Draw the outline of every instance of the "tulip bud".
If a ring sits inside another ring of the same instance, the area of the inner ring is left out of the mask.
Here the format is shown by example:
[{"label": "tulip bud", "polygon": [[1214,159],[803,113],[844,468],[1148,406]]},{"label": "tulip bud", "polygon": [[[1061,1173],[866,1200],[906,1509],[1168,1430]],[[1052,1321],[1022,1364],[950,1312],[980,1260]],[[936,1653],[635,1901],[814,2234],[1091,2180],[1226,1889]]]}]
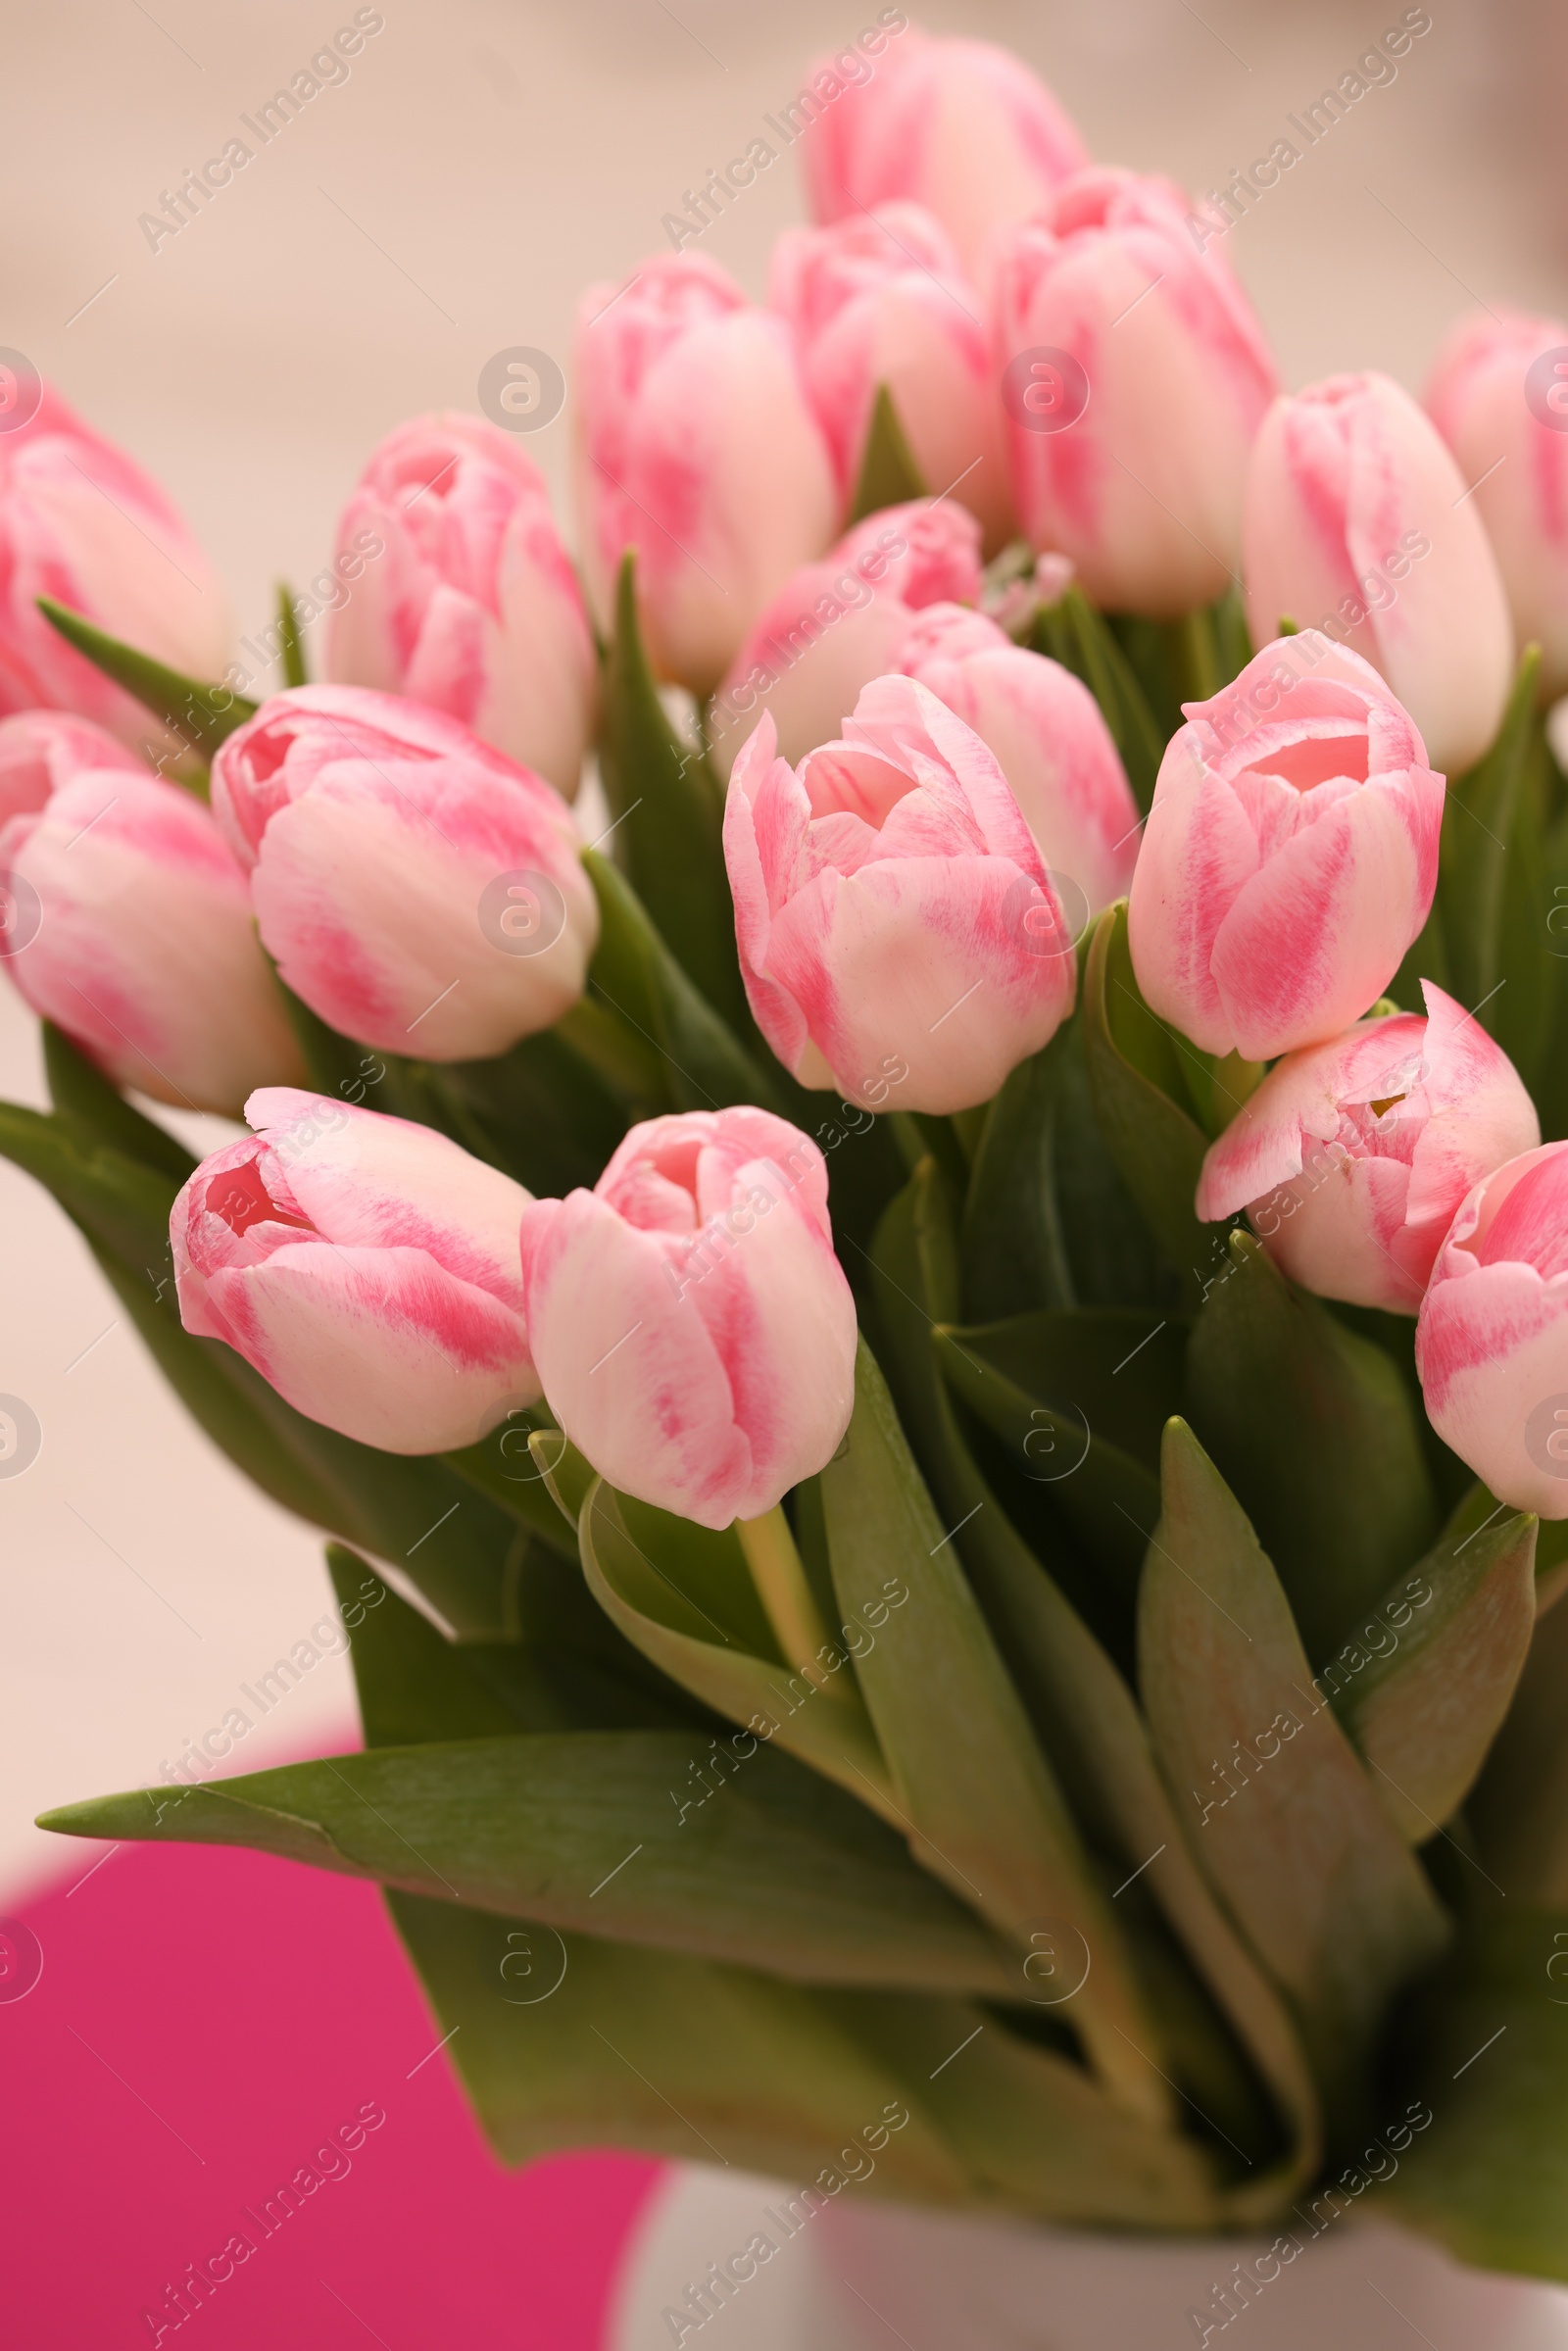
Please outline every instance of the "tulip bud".
[{"label": "tulip bud", "polygon": [[522,1282],[530,1343],[548,1401],[566,1437],[615,1489],[713,1529],[763,1514],[834,1454],[853,1412],[857,1320],[851,1291],[832,1249],[825,1159],[815,1145],[787,1122],[752,1106],[662,1117],[631,1128],[593,1190],[530,1204],[521,1222]]},{"label": "tulip bud", "polygon": [[1501,573],[1517,641],[1543,645],[1543,690],[1549,698],[1568,692],[1568,323],[1506,310],[1473,314],[1456,324],[1438,357],[1424,396],[1427,411],[1453,456],[1485,528]]},{"label": "tulip bud", "polygon": [[[1048,202],[1056,187],[1090,161],[1078,129],[1050,89],[1010,50],[955,36],[937,39],[906,25],[851,87],[835,86],[830,103],[820,106],[801,144],[812,217],[831,222],[899,198],[923,204],[948,231],[972,277],[981,277],[990,237],[999,225],[1026,218]],[[807,79],[820,98],[824,73],[841,85],[843,57],[820,59]]]},{"label": "tulip bud", "polygon": [[1077,985],[1073,931],[1003,771],[980,738],[913,679],[883,677],[864,689],[841,739],[813,751],[796,771],[776,757],[773,721],[765,716],[735,763],[726,801],[724,839],[744,982],[755,1018],[778,1057],[804,1086],[833,1087],[861,1105],[947,1113],[988,1101],[1015,1065],[1046,1044],[1071,1008]]},{"label": "tulip bud", "polygon": [[581,865],[571,817],[556,790],[451,718],[402,698],[359,688],[321,685],[276,694],[220,747],[213,766],[213,810],[250,877],[260,937],[291,989],[336,1031],[379,1049],[437,1061],[494,1056],[560,1018],[581,994],[598,931],[597,902]]},{"label": "tulip bud", "polygon": [[41,811],[14,816],[0,828],[0,956],[26,1003],[73,1038],[117,1082],[172,1103],[234,1115],[253,1086],[295,1076],[300,1057],[276,989],[257,943],[245,879],[207,809],[189,794],[132,765],[84,769],[57,787]]},{"label": "tulip bud", "polygon": [[834,737],[864,685],[898,666],[896,658],[917,610],[940,600],[973,604],[981,593],[980,535],[974,516],[952,503],[916,502],[877,512],[850,530],[827,557],[795,572],[769,605],[731,666],[709,713],[708,730],[715,763],[725,777],[763,709],[774,716],[780,756],[793,760]]},{"label": "tulip bud", "polygon": [[1256,645],[1275,637],[1282,616],[1320,630],[1368,659],[1408,710],[1440,772],[1459,775],[1481,758],[1496,734],[1511,680],[1514,642],[1501,576],[1466,483],[1432,423],[1403,389],[1383,374],[1339,375],[1275,403],[1259,431],[1248,473],[1243,554],[1250,630]]},{"label": "tulip bud", "polygon": [[[450,414],[413,419],[395,429],[375,450],[340,519],[337,536],[337,596],[327,621],[326,670],[333,680],[401,694],[446,712],[515,760],[541,774],[568,799],[574,797],[593,722],[598,673],[593,642],[576,575],[553,520],[545,479],[512,435],[480,417]],[[344,569],[368,541],[383,551],[351,580]]]},{"label": "tulip bud", "polygon": [[586,578],[603,628],[612,627],[615,579],[623,552],[637,549],[640,625],[657,671],[702,695],[711,691],[771,596],[796,566],[819,555],[832,535],[837,505],[827,448],[808,403],[788,328],[782,320],[750,305],[732,278],[706,257],[662,255],[646,263],[623,287],[591,287],[580,308],[577,340],[579,401],[577,482]]},{"label": "tulip bud", "polygon": [[98,724],[63,711],[39,710],[0,718],[0,826],[10,817],[41,810],[53,792],[84,770],[122,770],[145,777],[148,772],[145,762]]},{"label": "tulip bud", "polygon": [[232,1347],[298,1411],[359,1442],[405,1455],[467,1446],[539,1393],[525,1333],[515,1232],[531,1197],[522,1187],[427,1127],[284,1086],[254,1093],[244,1110],[255,1133],[206,1158],[175,1198],[170,1228],[184,1328]]},{"label": "tulip bud", "polygon": [[1456,1215],[1437,1257],[1416,1327],[1415,1355],[1429,1418],[1443,1441],[1470,1466],[1499,1501],[1549,1520],[1568,1517],[1568,1144],[1559,1140],[1513,1158],[1476,1184]]},{"label": "tulip bud", "polygon": [[832,455],[842,506],[849,507],[859,478],[878,387],[886,386],[921,476],[935,495],[952,495],[982,521],[988,552],[1000,548],[1011,534],[1011,512],[1002,457],[1000,423],[984,300],[965,277],[956,250],[936,220],[919,205],[893,203],[823,227],[786,230],[775,245],[769,274],[769,303],[791,322],[800,352],[806,385]]},{"label": "tulip bud", "polygon": [[933,605],[912,619],[896,666],[924,685],[979,737],[996,758],[1066,910],[1086,920],[1128,892],[1138,851],[1139,813],[1116,748],[1095,698],[1085,685],[1055,661],[1012,644],[993,621],[953,605]]},{"label": "tulip bud", "polygon": [[995,284],[998,364],[1014,506],[1033,547],[1070,555],[1090,598],[1105,608],[1172,618],[1220,595],[1239,563],[1247,452],[1278,384],[1275,363],[1252,308],[1218,251],[1198,252],[1187,227],[1187,201],[1174,182],[1096,168],[1063,187],[1041,216],[1001,240]]},{"label": "tulip bud", "polygon": [[221,584],[167,496],[129,457],[87,427],[50,387],[28,421],[0,435],[0,713],[52,708],[93,718],[128,746],[166,740],[146,709],[67,643],[35,607],[38,596],[48,596],[81,613],[101,629],[185,674],[204,680],[219,678],[228,659],[228,615]]},{"label": "tulip bud", "polygon": [[1470,1013],[1428,980],[1424,983],[1427,1017],[1401,1013],[1359,1022],[1341,1038],[1285,1056],[1264,1079],[1206,1155],[1195,1204],[1200,1218],[1216,1222],[1245,1206],[1269,1254],[1291,1279],[1320,1296],[1414,1315],[1451,1219],[1474,1183],[1541,1140],[1533,1100],[1506,1056]]},{"label": "tulip bud", "polygon": [[1262,1060],[1335,1036],[1376,1003],[1422,927],[1435,894],[1444,794],[1414,724],[1371,666],[1314,630],[1263,650],[1211,701],[1185,705],[1187,719],[1164,754],[1129,897],[1129,947],[1147,1004],[1206,1052]]}]

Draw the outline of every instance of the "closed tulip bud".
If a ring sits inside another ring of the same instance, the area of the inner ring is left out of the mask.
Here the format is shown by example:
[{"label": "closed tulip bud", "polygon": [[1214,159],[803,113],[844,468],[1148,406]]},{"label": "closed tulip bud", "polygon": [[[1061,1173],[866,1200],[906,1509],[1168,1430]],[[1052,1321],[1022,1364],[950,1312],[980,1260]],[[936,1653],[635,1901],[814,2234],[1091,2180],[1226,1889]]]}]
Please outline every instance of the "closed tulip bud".
[{"label": "closed tulip bud", "polygon": [[172,1211],[171,1238],[184,1328],[232,1347],[298,1411],[351,1439],[399,1454],[421,1454],[466,1446],[539,1393],[525,1333],[515,1233],[531,1197],[522,1187],[427,1127],[287,1087],[268,1087],[252,1096],[244,1111],[255,1133],[208,1157],[182,1187]]},{"label": "closed tulip bud", "polygon": [[1521,644],[1537,640],[1543,648],[1542,689],[1550,697],[1568,692],[1568,323],[1506,310],[1472,314],[1457,324],[1441,351],[1426,388],[1425,405],[1471,493],[1500,569],[1516,637]]},{"label": "closed tulip bud", "polygon": [[1140,988],[1150,1006],[1206,1052],[1263,1060],[1335,1036],[1377,1002],[1425,921],[1435,892],[1445,793],[1413,722],[1370,664],[1312,630],[1257,654],[1234,682],[1206,703],[1186,704],[1187,721],[1166,748],[1131,886],[1128,940]]},{"label": "closed tulip bud", "polygon": [[709,734],[715,761],[725,777],[764,709],[775,720],[779,755],[793,761],[834,737],[865,685],[894,669],[914,614],[936,601],[974,604],[982,589],[979,527],[971,514],[950,502],[918,502],[879,511],[850,530],[827,557],[793,573],[763,613],[734,661],[709,714]]},{"label": "closed tulip bud", "polygon": [[164,492],[129,457],[87,427],[47,385],[29,421],[0,435],[0,713],[43,708],[72,711],[101,723],[124,744],[161,746],[167,739],[144,707],[68,644],[35,607],[38,596],[48,596],[79,612],[105,631],[198,681],[218,679],[229,658],[226,599],[215,572]]},{"label": "closed tulip bud", "polygon": [[1087,687],[1056,661],[1011,643],[994,621],[952,605],[933,605],[914,618],[899,654],[898,667],[931,690],[991,750],[1011,789],[1058,895],[1079,915],[1091,917],[1129,889],[1138,850],[1139,813],[1118,754],[1096,700]]},{"label": "closed tulip bud", "polygon": [[595,650],[577,578],[554,522],[544,478],[511,434],[484,419],[450,413],[413,419],[393,430],[373,454],[339,521],[326,640],[326,670],[333,680],[405,695],[461,720],[483,739],[573,798],[592,730],[597,682]]},{"label": "closed tulip bud", "polygon": [[1437,1433],[1502,1503],[1552,1520],[1568,1517],[1568,1144],[1560,1141],[1527,1151],[1483,1178],[1464,1200],[1439,1251],[1417,1323],[1415,1354],[1428,1414]]},{"label": "closed tulip bud", "polygon": [[1196,1202],[1199,1217],[1215,1222],[1244,1207],[1271,1257],[1291,1279],[1320,1296],[1414,1315],[1449,1223],[1475,1182],[1541,1141],[1535,1105],[1510,1061],[1469,1013],[1430,981],[1421,983],[1428,1016],[1399,1013],[1362,1021],[1337,1040],[1288,1055],[1275,1065],[1205,1157]]},{"label": "closed tulip bud", "polygon": [[1048,87],[1010,50],[957,37],[934,38],[906,25],[870,63],[850,52],[817,61],[807,83],[821,99],[824,73],[833,77],[832,103],[820,105],[801,144],[812,215],[819,221],[835,221],[898,198],[926,206],[949,233],[972,276],[981,276],[993,230],[1039,211],[1059,184],[1089,162],[1078,128]]},{"label": "closed tulip bud", "polygon": [[145,762],[98,724],[63,711],[39,710],[0,718],[0,826],[11,816],[39,811],[55,790],[85,770],[122,770],[145,777],[148,772]]},{"label": "closed tulip bud", "polygon": [[300,1057],[276,989],[258,945],[244,876],[206,808],[187,793],[138,767],[84,768],[56,789],[41,811],[14,816],[0,828],[0,956],[26,1003],[75,1041],[115,1081],[171,1103],[234,1115],[253,1086],[296,1076]]},{"label": "closed tulip bud", "polygon": [[800,350],[806,385],[830,449],[842,504],[848,508],[859,478],[878,387],[886,386],[920,474],[935,495],[951,494],[979,518],[991,552],[1011,535],[1011,511],[1004,474],[985,304],[963,272],[956,251],[935,219],[919,205],[893,203],[823,227],[786,230],[774,248],[769,276],[769,303],[790,321]]},{"label": "closed tulip bud", "polygon": [[1467,483],[1432,422],[1403,389],[1383,374],[1339,375],[1275,403],[1258,433],[1248,475],[1243,560],[1250,629],[1258,645],[1275,636],[1282,616],[1318,629],[1369,660],[1410,712],[1440,772],[1459,775],[1480,759],[1496,734],[1512,674],[1513,637],[1501,576]]},{"label": "closed tulip bud", "polygon": [[1066,185],[1041,215],[1002,240],[995,281],[996,340],[1014,508],[1033,547],[1069,555],[1087,594],[1102,607],[1162,617],[1179,616],[1216,598],[1233,575],[1240,556],[1247,452],[1278,384],[1274,360],[1249,301],[1217,251],[1199,252],[1188,230],[1186,199],[1172,181],[1096,168]]},{"label": "closed tulip bud", "polygon": [[560,1018],[581,994],[598,933],[597,902],[581,865],[570,814],[556,790],[448,716],[401,698],[359,688],[320,685],[275,695],[220,747],[213,766],[213,809],[250,877],[260,936],[290,989],[338,1032],[380,1049],[437,1061],[494,1056]]},{"label": "closed tulip bud", "polygon": [[753,1107],[656,1118],[629,1131],[593,1189],[528,1205],[521,1222],[522,1282],[530,1345],[548,1401],[565,1435],[613,1488],[712,1529],[763,1514],[834,1454],[853,1412],[857,1319],[850,1289],[833,1250],[824,1157],[813,1143],[787,1122]]},{"label": "closed tulip bud", "polygon": [[724,840],[744,980],[755,1018],[780,1060],[804,1086],[829,1087],[867,1106],[948,1113],[987,1102],[1017,1063],[1044,1046],[1072,1007],[1076,987],[1073,930],[1000,765],[980,738],[912,678],[882,677],[864,690],[840,741],[826,743],[794,769],[775,756],[773,721],[765,716],[735,764],[726,801]]},{"label": "closed tulip bud", "polygon": [[640,621],[650,658],[660,674],[705,696],[714,688],[757,618],[791,571],[819,555],[831,538],[838,506],[827,448],[808,401],[786,322],[749,304],[737,284],[704,255],[663,255],[646,263],[623,287],[594,286],[582,300],[577,336],[578,430],[577,470],[585,573],[602,627],[612,625],[615,577],[624,552],[636,549]]}]

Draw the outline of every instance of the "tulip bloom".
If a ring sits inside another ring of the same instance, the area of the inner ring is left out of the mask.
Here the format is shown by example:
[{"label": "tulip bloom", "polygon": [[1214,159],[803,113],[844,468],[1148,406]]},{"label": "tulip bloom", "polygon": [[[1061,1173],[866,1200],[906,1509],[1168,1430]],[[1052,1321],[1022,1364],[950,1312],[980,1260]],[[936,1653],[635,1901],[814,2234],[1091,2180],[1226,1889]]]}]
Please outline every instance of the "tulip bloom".
[{"label": "tulip bloom", "polygon": [[1290,1278],[1321,1296],[1414,1315],[1452,1216],[1476,1181],[1541,1142],[1536,1107],[1511,1063],[1472,1016],[1428,980],[1422,983],[1428,1017],[1402,1013],[1359,1022],[1341,1038],[1289,1055],[1276,1064],[1206,1155],[1197,1197],[1197,1215],[1214,1222],[1245,1206],[1269,1254]]},{"label": "tulip bloom", "polygon": [[11,816],[35,812],[43,808],[53,792],[84,770],[119,770],[146,777],[146,763],[98,724],[63,711],[39,710],[0,718],[0,826]]},{"label": "tulip bloom", "polygon": [[1543,645],[1543,692],[1552,698],[1568,692],[1568,372],[1557,357],[1568,352],[1568,323],[1505,310],[1474,313],[1458,323],[1441,350],[1425,392],[1426,409],[1458,465],[1500,567],[1516,638]]},{"label": "tulip bloom", "polygon": [[449,717],[392,695],[324,685],[277,694],[221,745],[213,765],[213,810],[250,878],[260,935],[289,987],[335,1030],[374,1047],[436,1061],[492,1056],[556,1021],[580,997],[598,931],[597,901],[582,869],[571,818],[557,791]]},{"label": "tulip bloom", "polygon": [[769,274],[769,304],[790,321],[800,349],[806,385],[832,455],[842,504],[848,508],[858,480],[878,387],[886,386],[924,482],[939,497],[949,492],[978,517],[993,552],[1010,536],[1011,514],[1002,459],[1000,423],[984,301],[965,277],[955,247],[932,216],[919,205],[893,203],[823,227],[786,230],[775,245]]},{"label": "tulip bloom", "polygon": [[1388,985],[1424,922],[1435,893],[1444,792],[1413,722],[1369,664],[1313,630],[1260,652],[1214,699],[1185,706],[1189,719],[1165,750],[1130,892],[1129,944],[1140,988],[1150,1006],[1206,1052],[1262,1060],[1334,1036],[1367,1011]]},{"label": "tulip bloom", "polygon": [[1043,860],[999,764],[982,740],[913,679],[884,677],[863,691],[841,740],[821,746],[795,770],[775,757],[773,721],[765,716],[738,759],[728,789],[723,836],[744,979],[754,1016],[779,1059],[806,1087],[829,1087],[870,1105],[947,1113],[988,1101],[1014,1065],[1044,1046],[1072,1007],[1077,983],[1072,935]]},{"label": "tulip bloom", "polygon": [[13,816],[0,830],[0,955],[25,1002],[73,1038],[114,1080],[168,1102],[234,1115],[253,1086],[295,1076],[300,1058],[279,996],[257,943],[245,878],[209,812],[195,798],[132,763],[80,770],[56,789],[41,811]]},{"label": "tulip bloom", "polygon": [[526,1343],[515,1236],[530,1196],[522,1187],[427,1127],[287,1087],[268,1087],[251,1096],[244,1112],[255,1133],[206,1158],[175,1198],[170,1228],[184,1328],[233,1347],[296,1410],[359,1442],[408,1455],[469,1445],[540,1391]]},{"label": "tulip bloom", "polygon": [[1094,696],[1080,680],[1053,660],[1012,644],[994,622],[953,605],[933,605],[912,620],[896,666],[931,690],[993,752],[1060,895],[1069,879],[1082,900],[1076,909],[1092,916],[1129,890],[1138,849],[1139,813],[1118,754]]},{"label": "tulip bloom", "polygon": [[[906,26],[877,58],[871,74],[850,76],[857,86],[836,89],[801,141],[810,208],[817,221],[835,221],[900,198],[925,205],[950,235],[972,277],[981,278],[992,233],[1000,225],[1024,219],[1048,203],[1056,187],[1090,161],[1078,129],[1049,88],[1010,50],[956,36],[937,39]],[[807,78],[819,95],[824,73],[839,80],[839,59],[823,58]]]},{"label": "tulip bloom", "polygon": [[624,286],[598,285],[583,297],[577,334],[578,432],[577,476],[585,573],[602,627],[612,626],[615,578],[623,552],[636,548],[640,621],[650,658],[659,673],[704,695],[712,690],[764,606],[794,568],[819,555],[832,537],[837,506],[829,454],[806,396],[789,330],[782,320],[750,305],[735,282],[708,257],[663,255],[645,263]]},{"label": "tulip bloom", "polygon": [[774,716],[780,755],[793,760],[834,736],[865,684],[899,666],[897,657],[916,612],[937,601],[973,605],[981,594],[980,533],[973,515],[950,502],[918,502],[879,511],[850,530],[827,557],[795,572],[769,605],[733,662],[709,714],[709,733],[715,762],[725,776],[764,708]]},{"label": "tulip bloom", "polygon": [[0,435],[0,714],[49,707],[99,721],[124,744],[163,746],[164,734],[145,708],[71,647],[36,609],[35,599],[44,594],[79,612],[104,630],[196,680],[217,679],[229,659],[227,603],[216,574],[167,496],[129,457],[87,427],[52,389],[47,387],[28,423]]},{"label": "tulip bloom", "polygon": [[1191,612],[1220,595],[1240,558],[1246,454],[1278,384],[1274,360],[1250,304],[1219,254],[1197,252],[1187,227],[1187,199],[1170,180],[1095,168],[1063,187],[1042,215],[1003,239],[995,282],[997,342],[1014,507],[1033,547],[1070,555],[1089,597],[1104,607],[1168,618]]},{"label": "tulip bloom", "polygon": [[566,1436],[615,1489],[713,1529],[764,1513],[833,1455],[853,1411],[857,1321],[851,1291],[832,1249],[825,1161],[818,1148],[786,1121],[753,1107],[662,1117],[631,1128],[593,1190],[531,1203],[521,1221],[522,1284],[531,1349],[547,1398]]},{"label": "tulip bloom", "polygon": [[453,414],[415,418],[397,428],[376,448],[341,517],[337,537],[338,566],[367,532],[384,549],[350,586],[345,580],[327,620],[326,670],[333,680],[406,695],[463,721],[483,739],[573,798],[593,724],[598,666],[578,580],[554,523],[544,478],[511,434],[482,418]]},{"label": "tulip bloom", "polygon": [[1255,644],[1274,638],[1282,615],[1322,630],[1371,661],[1415,720],[1440,772],[1460,774],[1484,755],[1497,731],[1511,679],[1514,642],[1501,576],[1467,483],[1436,429],[1408,394],[1385,375],[1340,375],[1275,402],[1258,435],[1248,474],[1243,546],[1250,624]]},{"label": "tulip bloom", "polygon": [[1441,1439],[1468,1464],[1500,1501],[1552,1520],[1568,1516],[1568,1144],[1556,1141],[1513,1158],[1478,1183],[1456,1215],[1437,1258],[1417,1324],[1415,1350],[1428,1414]]}]

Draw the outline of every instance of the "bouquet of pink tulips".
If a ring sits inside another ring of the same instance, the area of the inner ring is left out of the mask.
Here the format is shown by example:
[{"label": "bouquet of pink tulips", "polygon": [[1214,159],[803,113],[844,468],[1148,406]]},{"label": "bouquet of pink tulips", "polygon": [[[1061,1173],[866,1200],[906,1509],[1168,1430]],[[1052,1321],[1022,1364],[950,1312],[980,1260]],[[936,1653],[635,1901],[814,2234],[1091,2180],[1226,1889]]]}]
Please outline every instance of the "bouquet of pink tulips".
[{"label": "bouquet of pink tulips", "polygon": [[[874,2143],[876,2192],[1130,2230],[1295,2229],[1362,2199],[1484,2265],[1568,2278],[1568,793],[1543,711],[1568,681],[1568,324],[1490,314],[1459,328],[1421,406],[1377,373],[1286,394],[1224,245],[1252,178],[1194,203],[1168,181],[1092,165],[1060,108],[1015,60],[881,15],[795,102],[815,223],[783,236],[760,309],[700,248],[704,226],[776,153],[763,137],[665,223],[672,249],[585,298],[572,376],[582,585],[514,431],[458,414],[404,424],[371,457],[312,595],[282,599],[279,692],[228,658],[216,583],[162,494],[44,387],[20,382],[0,470],[0,944],[43,1029],[54,1110],[0,1109],[0,1148],[53,1190],[198,1422],[269,1493],[322,1528],[359,1682],[364,1752],[245,1776],[243,1711],[156,1787],[49,1815],[68,1834],[240,1843],[379,1881],[481,2120],[507,2160],[586,2141],[731,2160],[837,2194]],[[244,1116],[249,1129],[198,1165],[130,1096]],[[324,683],[306,679],[298,630],[325,607]]]}]

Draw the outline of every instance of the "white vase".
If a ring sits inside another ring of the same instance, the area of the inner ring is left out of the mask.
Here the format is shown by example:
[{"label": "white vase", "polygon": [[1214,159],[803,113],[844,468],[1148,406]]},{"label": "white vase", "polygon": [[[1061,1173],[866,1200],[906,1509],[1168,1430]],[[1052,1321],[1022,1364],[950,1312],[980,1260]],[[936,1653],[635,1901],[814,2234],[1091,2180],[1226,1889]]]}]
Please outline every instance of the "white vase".
[{"label": "white vase", "polygon": [[[1425,2240],[1357,2216],[1326,2229],[1286,2265],[1268,2257],[1268,2239],[1174,2240],[1043,2229],[854,2199],[853,2187],[808,2219],[789,2209],[790,2188],[735,2171],[675,2166],[656,2194],[623,2262],[605,2351],[1568,2351],[1568,2291],[1464,2269]],[[760,2234],[774,2248],[764,2261],[745,2251]]]}]

